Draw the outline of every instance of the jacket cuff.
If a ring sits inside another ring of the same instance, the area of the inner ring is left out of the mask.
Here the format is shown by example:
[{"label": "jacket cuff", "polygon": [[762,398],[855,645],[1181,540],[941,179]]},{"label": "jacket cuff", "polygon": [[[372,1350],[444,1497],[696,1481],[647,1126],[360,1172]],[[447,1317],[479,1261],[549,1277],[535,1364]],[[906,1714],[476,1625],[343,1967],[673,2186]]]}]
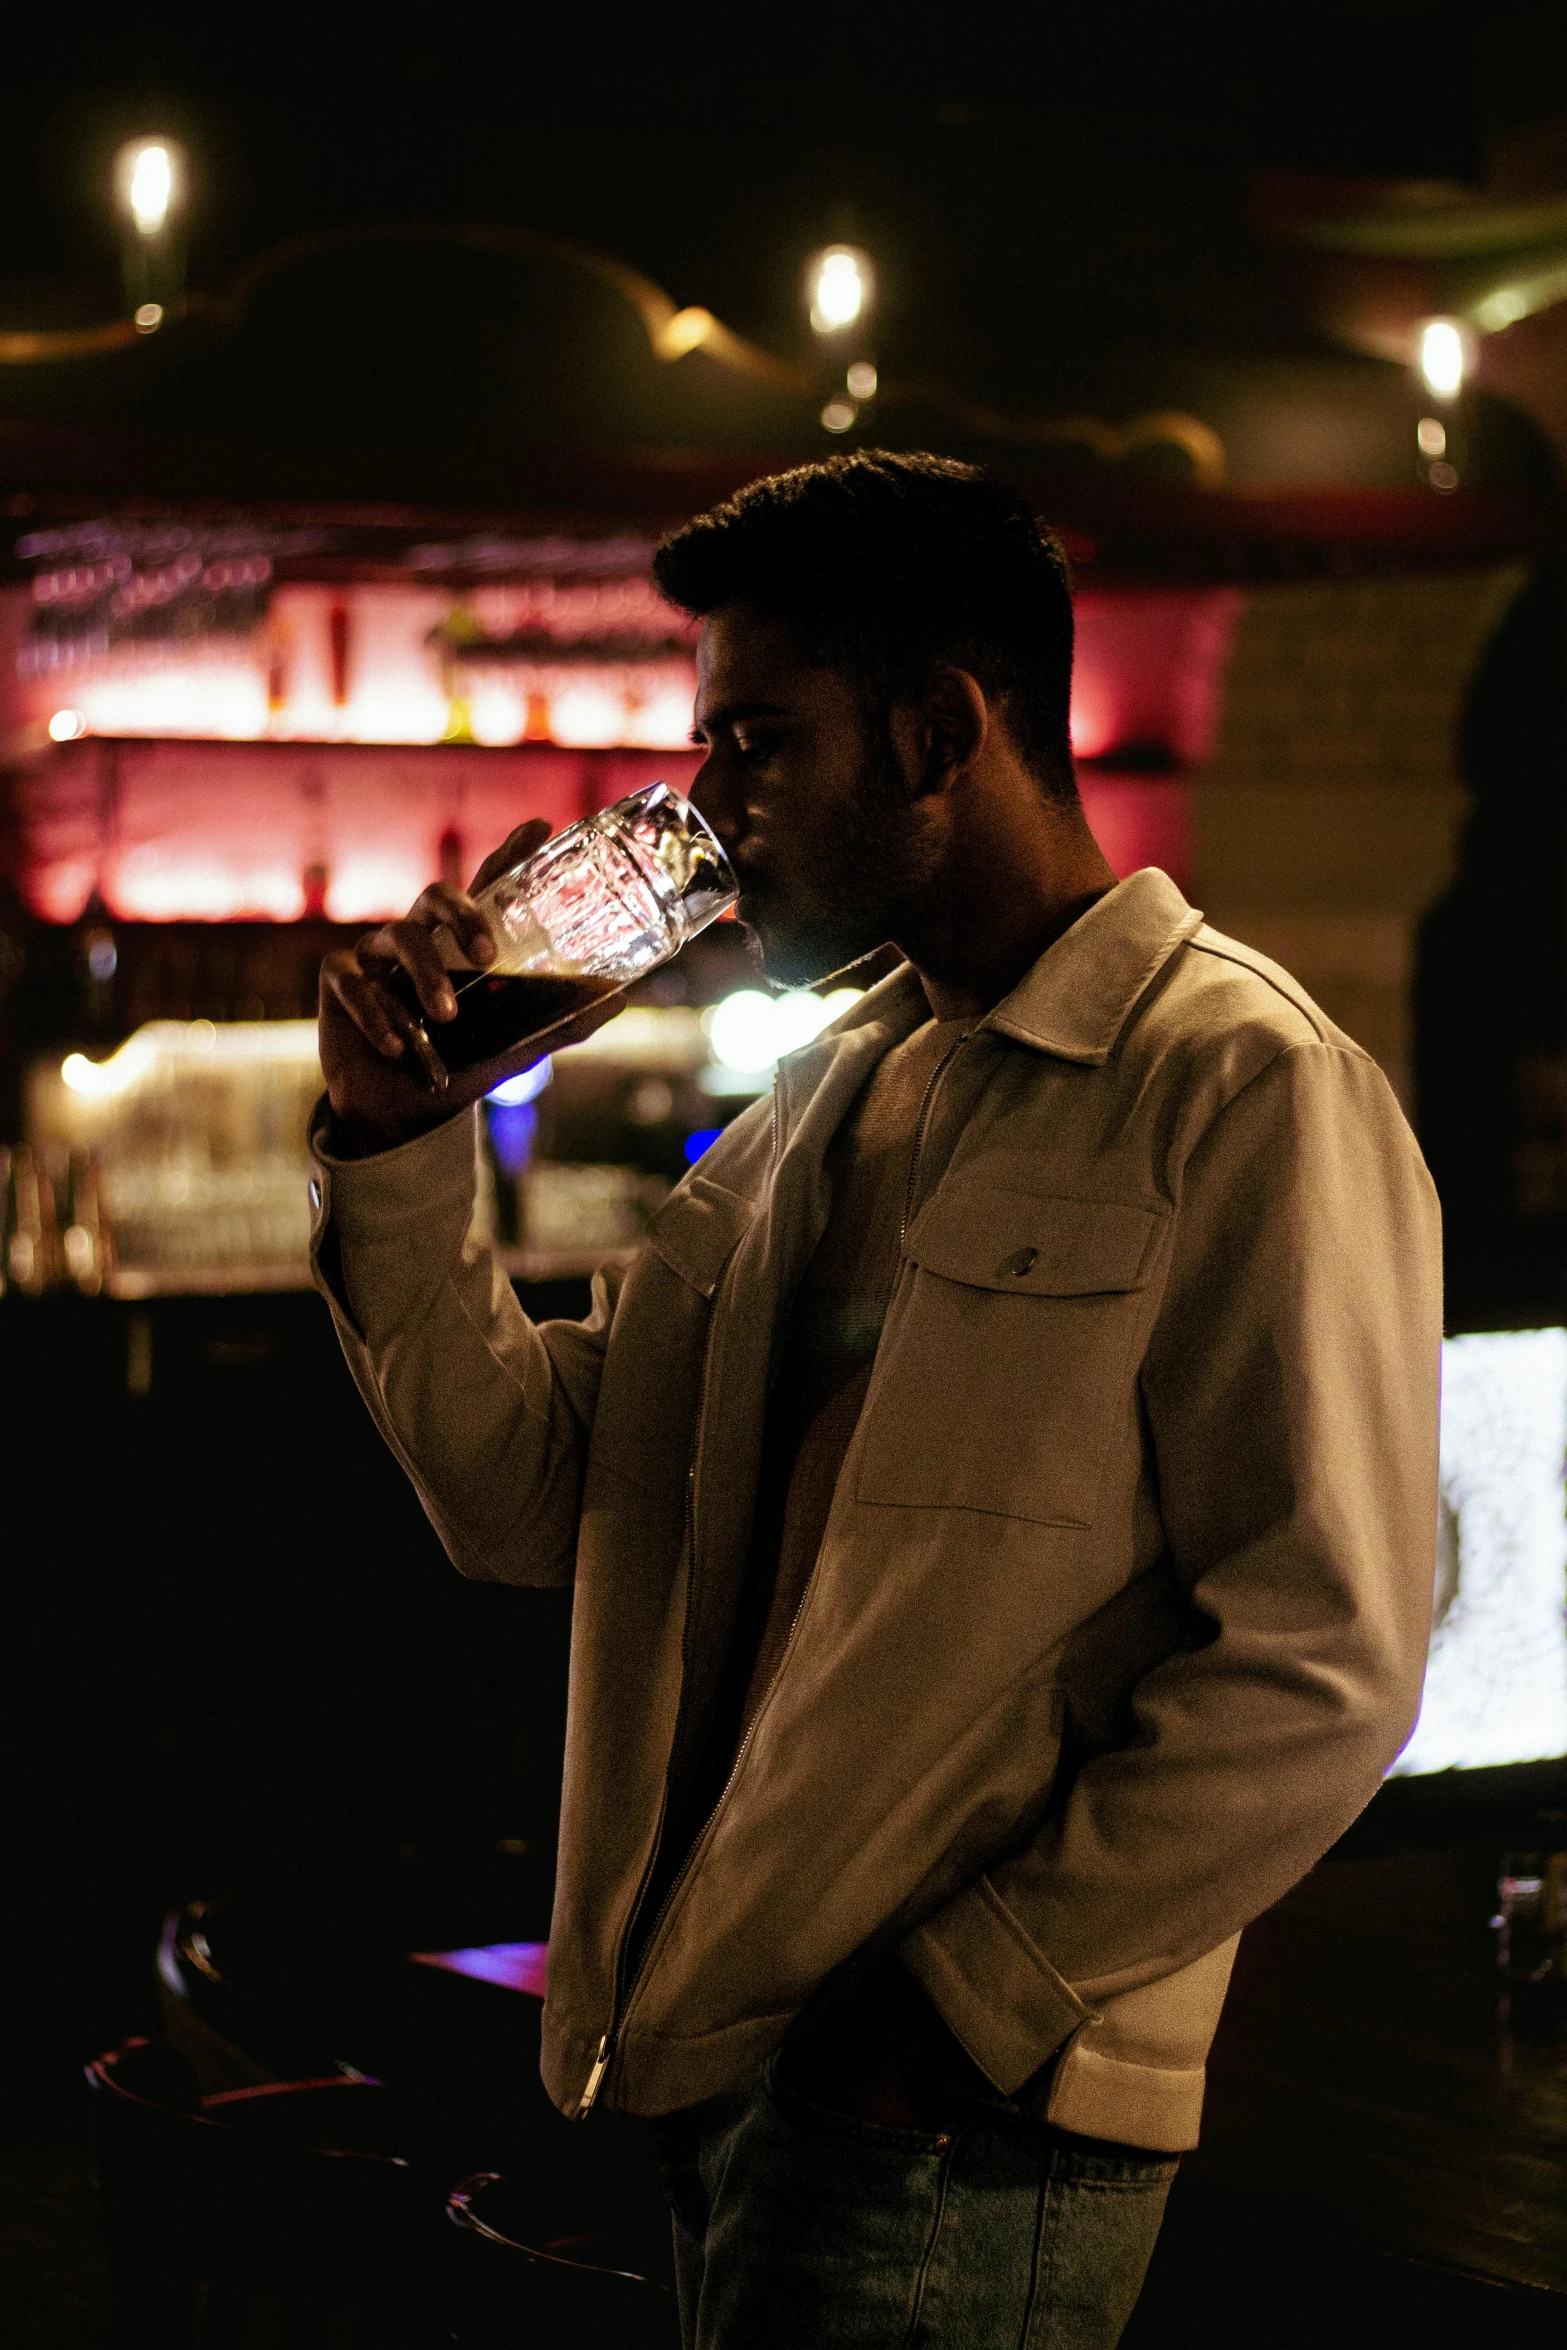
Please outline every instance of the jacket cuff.
[{"label": "jacket cuff", "polygon": [[330,1110],[324,1096],[311,1117],[309,1138],[312,1167],[311,1202],[316,1243],[329,1223],[346,1246],[364,1246],[401,1237],[411,1224],[429,1229],[447,1215],[461,1220],[464,1229],[471,1218],[476,1194],[477,1110],[470,1110],[396,1148],[363,1158],[344,1159],[333,1152]]},{"label": "jacket cuff", "polygon": [[1001,2094],[1011,2097],[1082,2025],[1096,2021],[1095,2013],[1037,1949],[987,1878],[981,1877],[900,1945],[899,1956],[938,2009],[948,2027]]},{"label": "jacket cuff", "polygon": [[1108,2054],[1079,2038],[1067,2049],[1054,2069],[1044,2117],[1050,2125],[1076,2133],[1170,2154],[1187,2151],[1198,2143],[1205,2085],[1205,2066],[1178,2069],[1142,2064]]}]

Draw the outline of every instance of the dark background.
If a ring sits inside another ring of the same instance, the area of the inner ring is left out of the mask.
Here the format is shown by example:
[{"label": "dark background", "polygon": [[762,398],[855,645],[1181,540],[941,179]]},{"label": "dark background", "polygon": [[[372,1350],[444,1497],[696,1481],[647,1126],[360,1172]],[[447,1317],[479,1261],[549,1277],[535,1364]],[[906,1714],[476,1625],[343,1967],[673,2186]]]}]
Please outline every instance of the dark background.
[{"label": "dark background", "polygon": [[[1307,10],[1222,6],[579,11],[54,10],[8,25],[0,106],[0,330],[101,325],[124,306],[108,165],[125,137],[167,131],[190,149],[188,318],[106,360],[0,369],[0,491],[19,527],[51,493],[230,498],[413,501],[475,511],[614,503],[607,452],[658,483],[670,519],[700,496],[682,465],[820,454],[814,402],[688,370],[678,384],[573,272],[461,243],[467,227],[563,238],[627,262],[785,360],[814,360],[800,292],[807,255],[829,238],[863,242],[878,265],[873,351],[887,381],[926,389],[873,412],[874,436],[1038,465],[964,425],[954,401],[1031,414],[1192,408],[1226,437],[1235,483],[1275,516],[1287,492],[1413,491],[1416,391],[1405,369],[1337,340],[1299,266],[1268,228],[1271,203],[1301,176],[1488,186],[1567,121],[1567,13],[1559,7],[1332,0]],[[434,1946],[544,1934],[558,1786],[569,1601],[461,1583],[351,1388],[322,1302],[313,1296],[123,1304],[7,1299],[0,1309],[0,1473],[7,1479],[0,1668],[1,2011],[0,2161],[26,2149],[24,2229],[47,2148],[61,2148],[65,2223],[44,2212],[33,2237],[82,2266],[79,2066],[99,2047],[156,2020],[152,1958],[163,1912],[190,1897],[268,1899],[308,1948],[354,1887],[406,1885],[401,1916]],[[1566,376],[1545,329],[1505,382],[1483,372],[1466,423],[1475,491],[1520,505],[1473,524],[1466,560],[1526,550],[1534,573],[1475,681],[1461,754],[1477,800],[1456,888],[1427,924],[1420,970],[1422,1132],[1448,1205],[1459,1319],[1523,1317],[1567,1302],[1567,1204],[1523,1234],[1513,1215],[1517,1150],[1531,1133],[1567,1166],[1567,792],[1567,588],[1558,489]],[[1051,483],[1114,515],[1138,562],[1190,576],[1249,576],[1229,520],[1193,519],[1168,457],[1111,477],[1069,457]],[[227,314],[215,307],[252,266],[298,238],[322,240]],[[1332,566],[1339,551],[1276,524],[1268,561]],[[1483,2024],[1490,1952],[1465,1881]],[[581,1310],[567,1290],[533,1309]]]},{"label": "dark background", "polygon": [[[5,2131],[49,2130],[75,2111],[81,2063],[100,2047],[157,2024],[153,1958],[164,1913],[179,1901],[272,1889],[306,1947],[352,1878],[405,1879],[433,1947],[546,1936],[560,1770],[570,1598],[461,1582],[351,1386],[324,1303],[313,1294],[230,1300],[8,1301],[0,1316],[0,1414],[11,1481],[0,1692],[4,1739],[0,1858],[8,1922],[0,1953],[9,2029],[3,2051]],[[585,1309],[585,1288],[531,1293],[535,1312]]]},{"label": "dark background", "polygon": [[[780,360],[813,360],[801,282],[809,253],[835,237],[863,242],[878,268],[872,343],[886,386],[875,434],[960,448],[984,442],[962,404],[1027,414],[1193,408],[1227,438],[1235,476],[1413,486],[1404,370],[1345,345],[1269,222],[1302,177],[1443,187],[1477,183],[1567,106],[1567,32],[1556,8],[1334,0],[1305,14],[1237,5],[870,9],[814,16],[776,5],[571,15],[534,8],[354,17],[302,10],[33,14],[8,43],[7,137],[0,144],[0,329],[98,324],[119,312],[120,252],[108,167],[123,138],[162,130],[189,148],[189,320],[111,360],[4,370],[0,408],[16,428],[189,433],[332,446],[337,494],[500,496],[519,441],[811,453],[822,444],[813,404],[687,366],[680,384],[543,273],[459,253],[448,240],[463,228],[559,237],[635,265],[681,305],[701,303]],[[1534,403],[1481,390],[1471,405],[1474,478],[1538,491],[1553,469]],[[379,257],[299,259],[221,326],[202,311],[299,238],[393,237]]]}]

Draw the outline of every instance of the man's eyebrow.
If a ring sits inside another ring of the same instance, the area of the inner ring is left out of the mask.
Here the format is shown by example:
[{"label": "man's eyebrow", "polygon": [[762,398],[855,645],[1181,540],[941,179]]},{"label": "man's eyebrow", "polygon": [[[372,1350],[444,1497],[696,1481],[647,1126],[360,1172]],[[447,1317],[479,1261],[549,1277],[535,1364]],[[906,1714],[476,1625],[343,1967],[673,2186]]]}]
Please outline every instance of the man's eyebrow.
[{"label": "man's eyebrow", "polygon": [[705,739],[716,731],[756,717],[787,715],[786,706],[778,704],[756,701],[752,702],[735,702],[710,710],[692,729],[692,740]]}]

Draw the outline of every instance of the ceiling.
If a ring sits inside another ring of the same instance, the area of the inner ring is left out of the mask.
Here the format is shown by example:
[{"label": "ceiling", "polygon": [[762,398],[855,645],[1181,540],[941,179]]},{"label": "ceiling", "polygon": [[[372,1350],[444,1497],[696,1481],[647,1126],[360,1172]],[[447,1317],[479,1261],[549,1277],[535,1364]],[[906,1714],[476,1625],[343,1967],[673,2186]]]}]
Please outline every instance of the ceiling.
[{"label": "ceiling", "polygon": [[[0,154],[0,331],[70,331],[124,315],[108,162],[127,135],[172,132],[191,153],[188,319],[120,352],[0,368],[0,459],[19,482],[42,448],[99,448],[99,466],[152,469],[176,442],[216,486],[268,476],[310,495],[335,474],[350,496],[515,497],[530,449],[796,457],[831,445],[817,422],[823,387],[800,293],[806,256],[834,237],[862,243],[878,268],[873,351],[884,390],[860,420],[864,436],[1014,463],[1131,472],[1178,485],[1203,477],[1195,442],[1138,428],[1173,413],[1214,437],[1227,483],[1245,490],[1423,489],[1412,432],[1423,398],[1402,354],[1423,308],[1483,300],[1516,264],[1567,273],[1567,12],[1554,8],[1327,0],[1299,15],[1236,5],[880,9],[816,17],[764,4],[602,19],[516,8],[364,25],[328,11],[165,8],[85,32],[79,14],[8,37],[13,131]],[[1484,341],[1464,424],[1464,486],[1540,498],[1567,443],[1556,298]],[[607,262],[627,265],[675,311],[700,305],[774,364],[772,374],[700,349],[665,363]],[[1089,419],[1096,433],[1050,437],[1063,418]]]}]

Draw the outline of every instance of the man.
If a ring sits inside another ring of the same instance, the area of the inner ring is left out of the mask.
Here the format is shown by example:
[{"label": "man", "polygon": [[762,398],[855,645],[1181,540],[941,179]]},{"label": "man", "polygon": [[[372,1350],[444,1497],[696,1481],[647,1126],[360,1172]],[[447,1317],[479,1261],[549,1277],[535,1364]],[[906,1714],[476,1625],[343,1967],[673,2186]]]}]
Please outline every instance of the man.
[{"label": "man", "polygon": [[811,981],[892,940],[907,958],[734,1122],[660,1211],[633,1266],[600,1275],[589,1321],[532,1326],[475,1236],[473,1124],[425,1088],[381,977],[400,964],[438,1031],[452,1004],[431,933],[441,923],[486,960],[472,903],[442,887],[323,973],[322,1043],[332,1114],[317,1136],[319,1265],[356,1379],[461,1571],[516,1583],[574,1583],[572,1694],[543,2071],[566,2112],[606,2102],[659,2118],[686,2341],[695,2350],[922,2344],[1110,2350],[1136,2300],[1178,2151],[1196,2141],[1204,2063],[1240,1928],[1308,1869],[1369,1798],[1416,1712],[1432,1588],[1440,1315],[1437,1213],[1421,1159],[1377,1067],[1273,964],[1211,931],[1158,871],[1116,884],[1078,805],[1067,732],[1073,619],[1063,555],[1021,500],[963,465],[864,453],[759,483],[664,543],[655,570],[670,599],[700,617],[697,799],[729,850],[770,972]]}]

